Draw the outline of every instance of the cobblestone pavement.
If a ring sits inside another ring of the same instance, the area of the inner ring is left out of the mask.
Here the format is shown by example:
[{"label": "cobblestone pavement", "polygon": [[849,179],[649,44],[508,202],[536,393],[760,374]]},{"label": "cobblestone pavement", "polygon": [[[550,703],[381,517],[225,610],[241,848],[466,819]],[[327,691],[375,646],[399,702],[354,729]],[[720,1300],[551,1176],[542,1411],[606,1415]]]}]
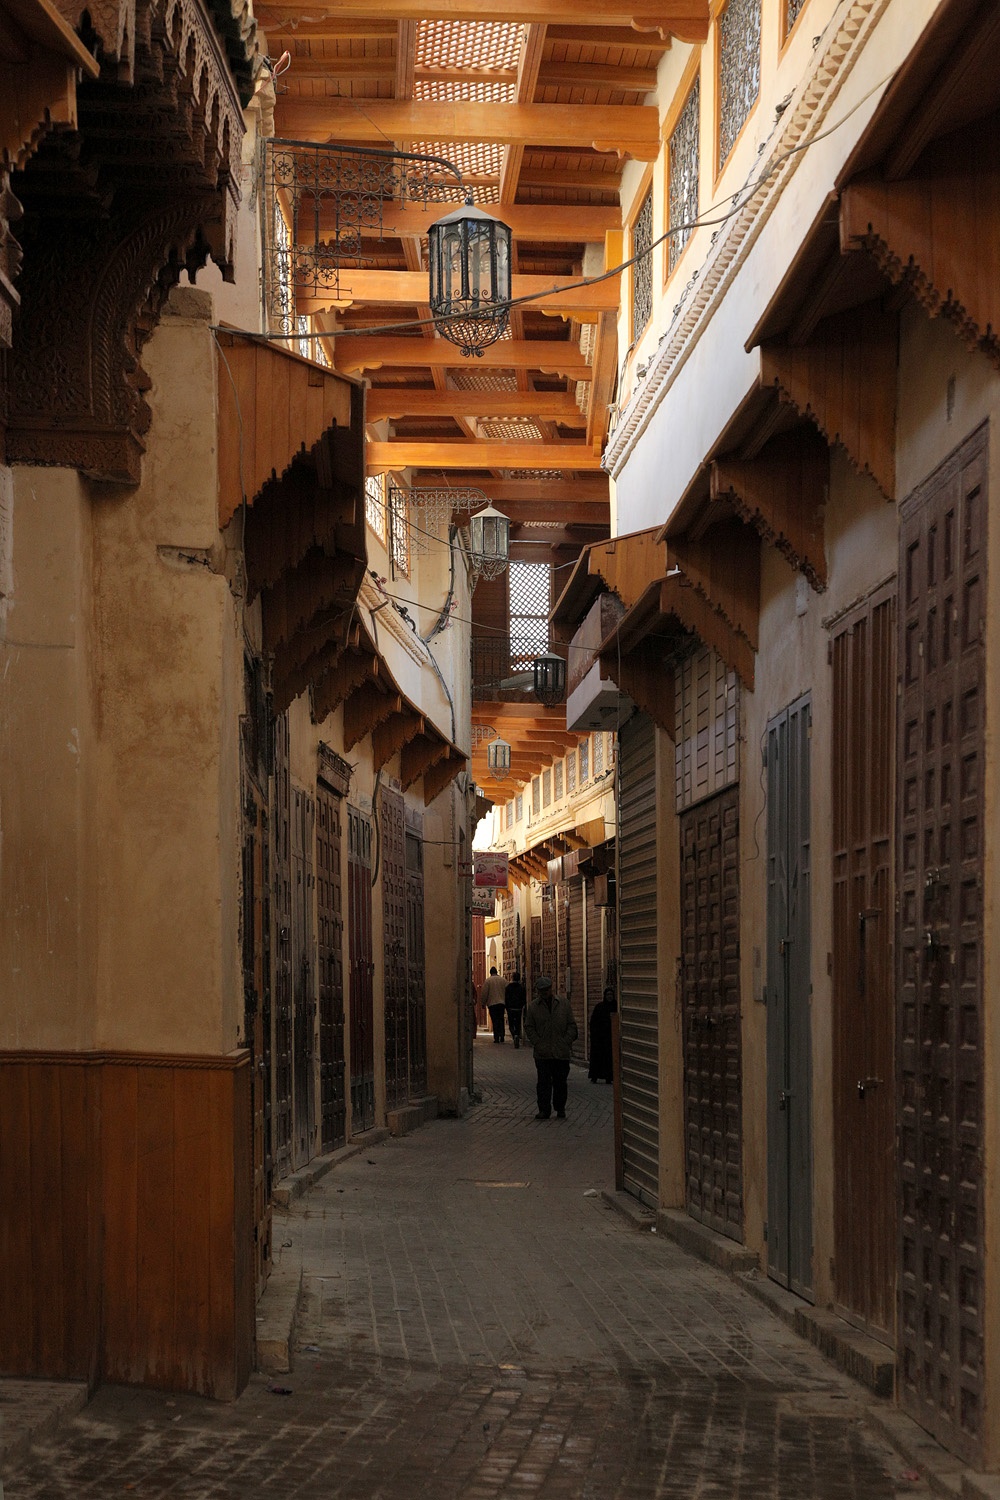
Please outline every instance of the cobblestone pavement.
[{"label": "cobblestone pavement", "polygon": [[611,1090],[573,1070],[567,1121],[534,1122],[532,1056],[479,1038],[475,1060],[483,1101],[462,1121],[442,1121],[346,1162],[292,1208],[283,1233],[303,1253],[304,1289],[294,1370],[288,1377],[255,1377],[241,1399],[230,1405],[109,1387],[7,1481],[6,1500],[123,1495],[345,1500],[613,1500],[848,1500],[871,1500],[927,1493],[905,1477],[904,1462],[870,1432],[863,1417],[868,1398],[732,1281],[653,1234],[634,1230],[595,1192],[611,1181]]}]

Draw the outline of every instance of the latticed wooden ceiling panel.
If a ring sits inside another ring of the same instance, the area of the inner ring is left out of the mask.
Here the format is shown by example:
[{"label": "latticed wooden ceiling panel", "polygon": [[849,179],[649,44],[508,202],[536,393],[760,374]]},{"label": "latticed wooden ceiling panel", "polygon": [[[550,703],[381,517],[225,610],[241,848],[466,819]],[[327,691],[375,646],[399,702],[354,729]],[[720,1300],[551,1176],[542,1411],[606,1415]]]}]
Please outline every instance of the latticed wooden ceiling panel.
[{"label": "latticed wooden ceiling panel", "polygon": [[418,68],[463,69],[479,71],[516,69],[521,52],[523,29],[519,24],[483,21],[468,22],[435,20],[418,23],[415,53],[415,63]]}]

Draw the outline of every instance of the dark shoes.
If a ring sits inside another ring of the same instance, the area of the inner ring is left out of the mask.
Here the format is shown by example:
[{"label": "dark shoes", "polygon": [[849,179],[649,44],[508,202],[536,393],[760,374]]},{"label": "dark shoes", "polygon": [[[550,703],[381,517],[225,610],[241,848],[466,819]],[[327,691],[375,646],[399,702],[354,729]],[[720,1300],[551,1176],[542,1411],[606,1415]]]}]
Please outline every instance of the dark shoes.
[{"label": "dark shoes", "polygon": [[550,1119],[550,1114],[538,1112],[534,1118],[537,1121]]},{"label": "dark shoes", "polygon": [[565,1119],[566,1115],[564,1110],[556,1110],[556,1118]]}]

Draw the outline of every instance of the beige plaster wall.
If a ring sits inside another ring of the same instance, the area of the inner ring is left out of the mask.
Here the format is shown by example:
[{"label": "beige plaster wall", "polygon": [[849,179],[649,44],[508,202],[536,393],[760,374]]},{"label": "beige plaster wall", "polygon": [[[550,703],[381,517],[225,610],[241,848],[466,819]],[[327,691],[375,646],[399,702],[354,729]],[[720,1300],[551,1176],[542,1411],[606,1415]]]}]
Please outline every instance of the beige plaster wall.
[{"label": "beige plaster wall", "polygon": [[92,1045],[94,1029],[94,906],[93,811],[96,770],[90,655],[92,512],[86,484],[73,470],[23,469],[0,471],[4,493],[3,564],[0,577],[7,605],[0,617],[0,1047],[75,1049]]},{"label": "beige plaster wall", "polygon": [[174,295],[144,354],[153,416],[141,485],[133,493],[95,497],[94,508],[94,675],[98,746],[97,798],[100,812],[94,845],[98,892],[98,973],[95,1039],[100,1046],[156,1051],[227,1052],[238,1044],[242,1007],[238,944],[239,798],[238,724],[242,703],[242,656],[233,600],[224,577],[213,571],[219,562],[216,510],[215,362],[209,325],[211,299],[190,291]]}]

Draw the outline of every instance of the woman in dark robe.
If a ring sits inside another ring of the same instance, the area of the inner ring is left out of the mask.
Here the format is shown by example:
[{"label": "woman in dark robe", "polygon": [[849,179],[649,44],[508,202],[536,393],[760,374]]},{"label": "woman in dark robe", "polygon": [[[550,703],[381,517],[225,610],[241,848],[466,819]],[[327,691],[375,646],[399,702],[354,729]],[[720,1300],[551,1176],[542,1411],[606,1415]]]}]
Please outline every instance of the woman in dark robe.
[{"label": "woman in dark robe", "polygon": [[590,1047],[589,1078],[594,1084],[602,1079],[609,1084],[613,1082],[612,1037],[612,1027],[611,1018],[617,1007],[614,988],[605,987],[602,1000],[593,1007],[590,1019]]}]

